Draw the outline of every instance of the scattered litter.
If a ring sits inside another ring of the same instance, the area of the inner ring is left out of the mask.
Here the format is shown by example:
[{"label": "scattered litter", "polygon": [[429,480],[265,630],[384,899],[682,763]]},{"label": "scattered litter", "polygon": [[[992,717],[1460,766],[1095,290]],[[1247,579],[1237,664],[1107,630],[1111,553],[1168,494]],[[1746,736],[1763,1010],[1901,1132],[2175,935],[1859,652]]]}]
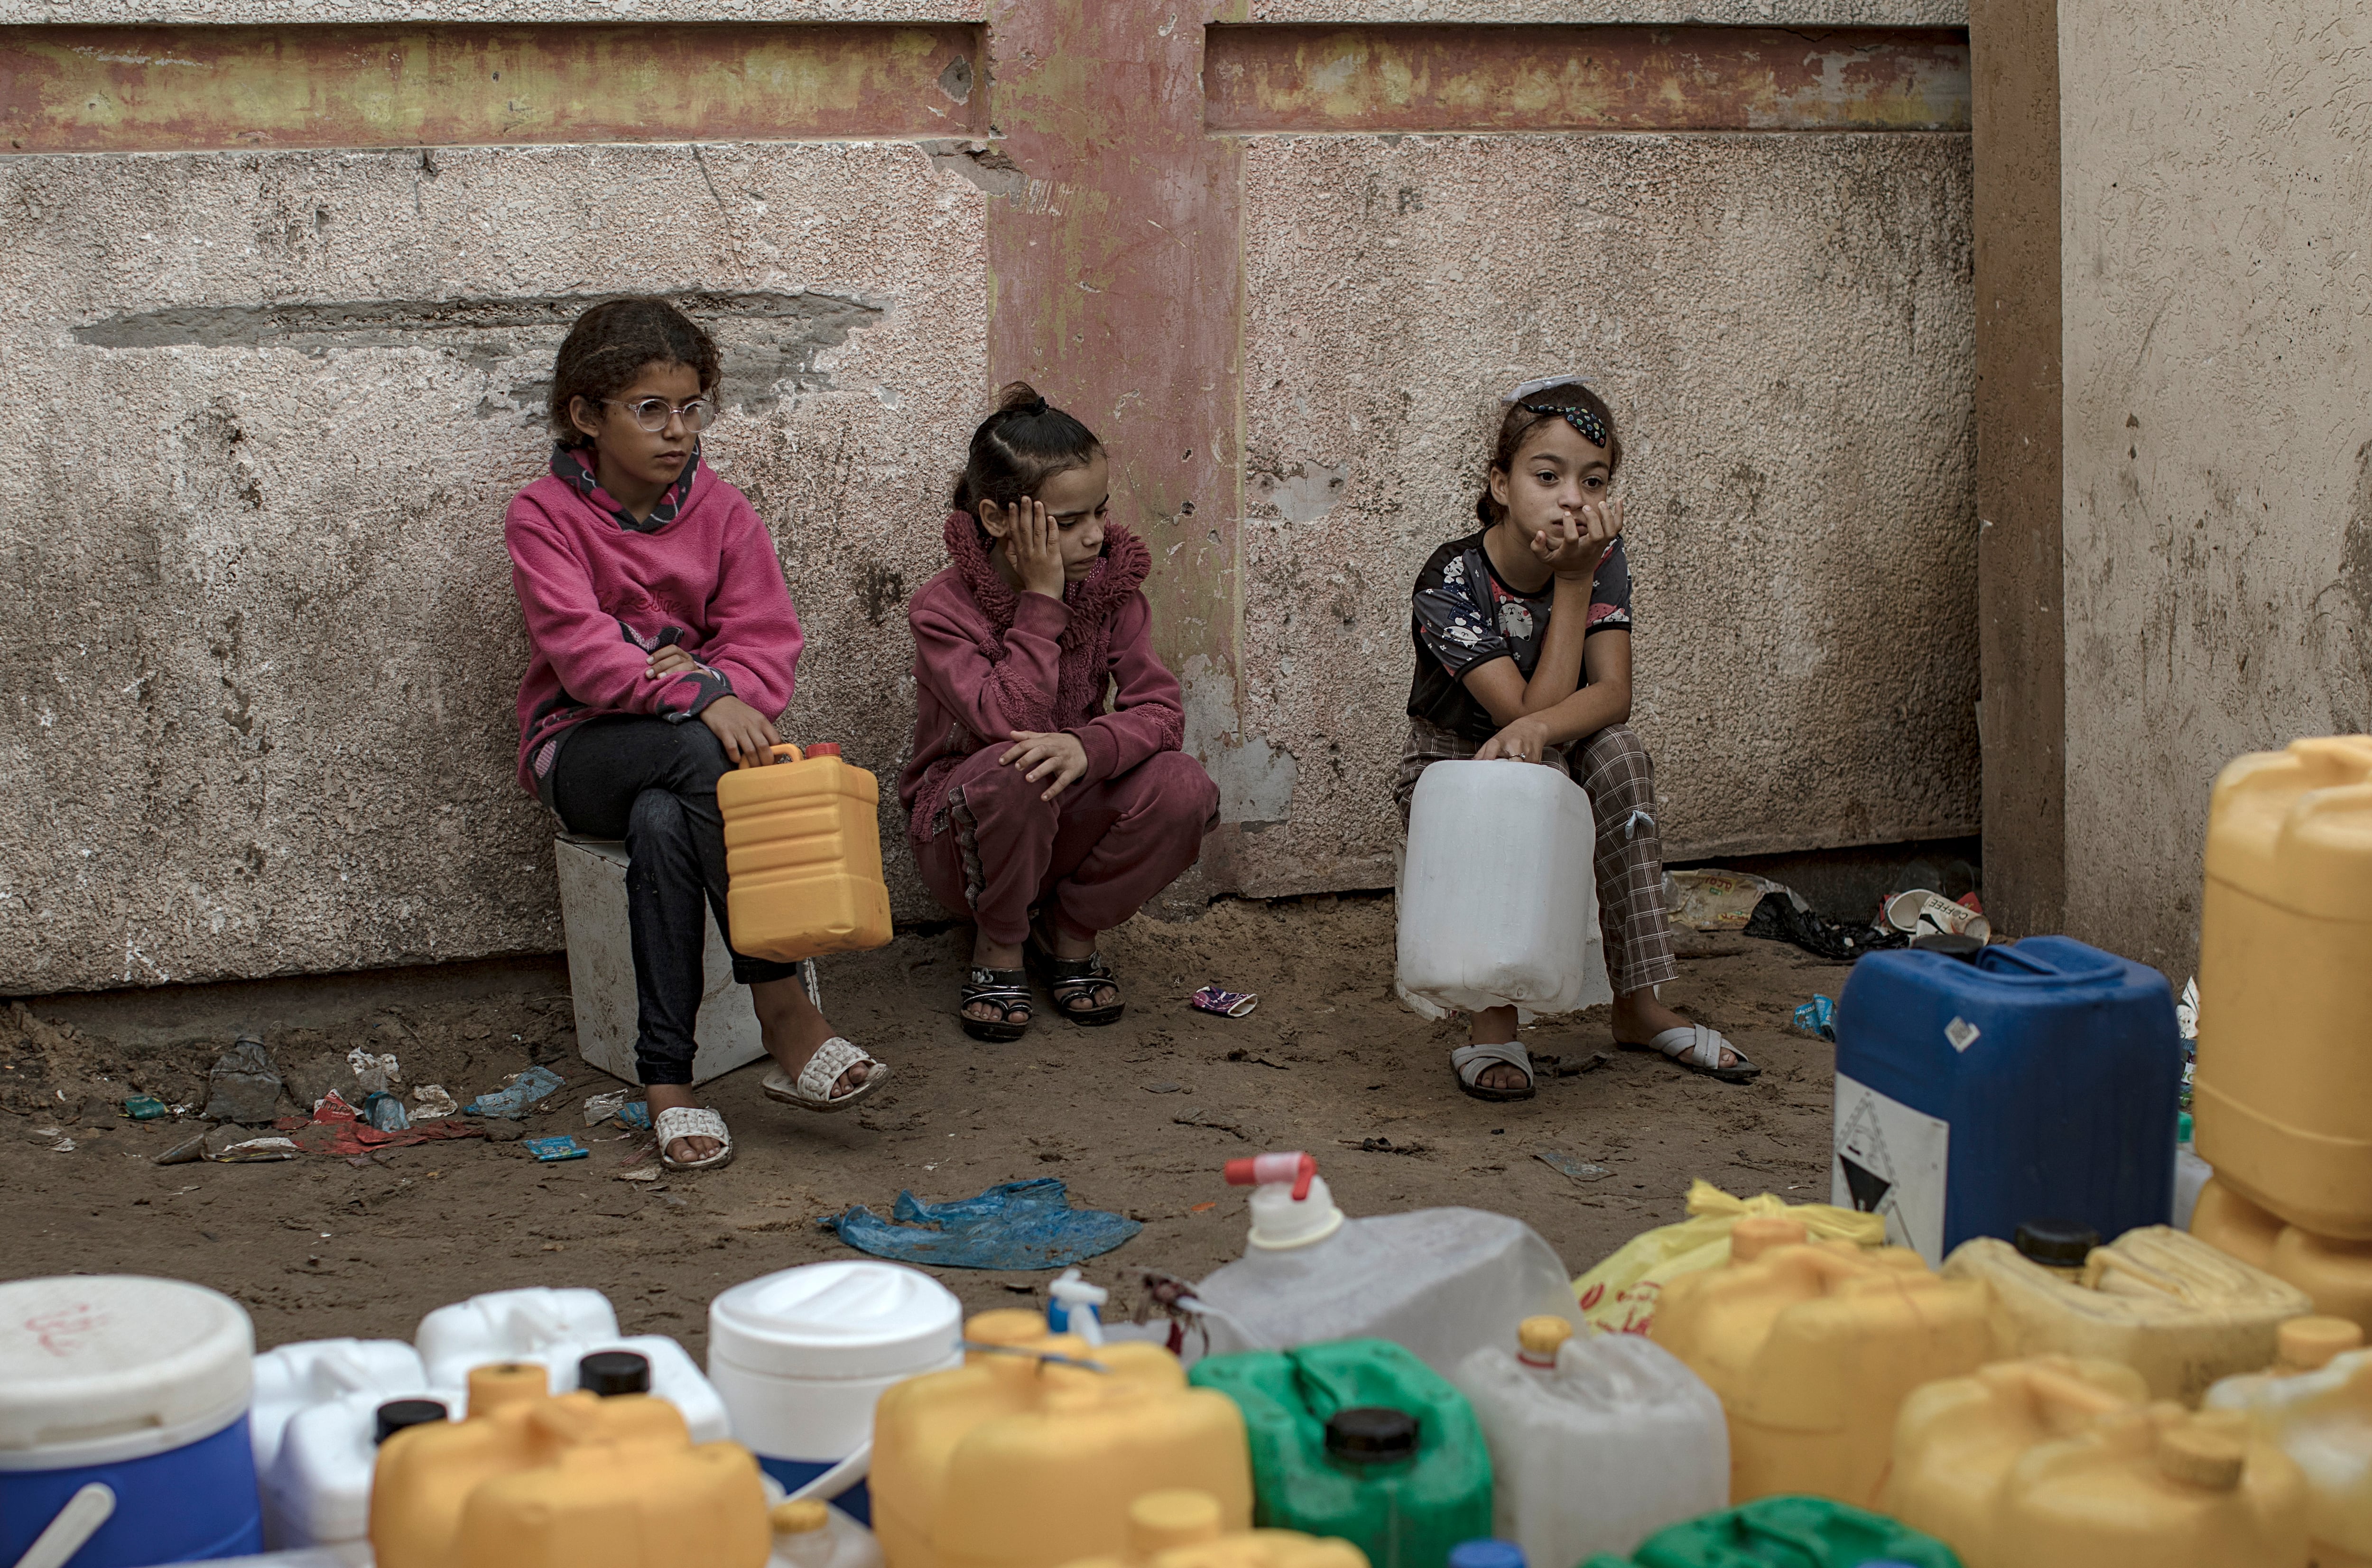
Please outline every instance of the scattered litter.
[{"label": "scattered litter", "polygon": [[77,1146],[76,1141],[68,1137],[62,1137],[52,1145],[52,1152],[66,1153],[74,1152]]},{"label": "scattered litter", "polygon": [[253,1124],[268,1123],[275,1119],[283,1081],[262,1042],[250,1037],[242,1037],[215,1063],[209,1073],[210,1098],[202,1114],[209,1121]]},{"label": "scattered litter", "polygon": [[1273,1061],[1239,1047],[1227,1052],[1226,1060],[1232,1062],[1244,1062],[1281,1071],[1291,1071],[1287,1064]]},{"label": "scattered litter", "polygon": [[1141,1086],[1145,1092],[1156,1094],[1169,1094],[1183,1092],[1185,1086],[1179,1084],[1178,1083],[1148,1083]]},{"label": "scattered litter", "polygon": [[1783,891],[1766,894],[1756,906],[1743,932],[1746,936],[1784,941],[1832,962],[1851,962],[1868,950],[1903,947],[1908,939],[1902,933],[1831,920],[1801,906],[1794,894]]},{"label": "scattered litter", "polygon": [[1735,933],[1743,930],[1762,898],[1773,892],[1786,892],[1785,885],[1748,874],[1716,868],[1667,872],[1662,892],[1670,923],[1702,932]]},{"label": "scattered litter", "polygon": [[592,1127],[615,1118],[634,1092],[629,1087],[591,1096],[585,1101],[582,1109],[585,1125]]},{"label": "scattered litter", "polygon": [[1955,902],[1930,889],[1913,889],[1888,897],[1881,907],[1885,926],[1910,938],[1942,933],[1971,935],[1982,942],[1990,937],[1991,928],[1974,892]]},{"label": "scattered litter", "polygon": [[367,1096],[362,1108],[362,1119],[374,1128],[385,1132],[399,1132],[407,1130],[411,1124],[410,1118],[401,1098],[391,1092],[380,1089]]},{"label": "scattered litter", "polygon": [[1214,1210],[1217,1206],[1216,1200],[1197,1202],[1190,1206],[1190,1212],[1196,1213],[1203,1213]]},{"label": "scattered litter", "polygon": [[302,1152],[294,1140],[285,1135],[255,1135],[235,1126],[218,1126],[205,1135],[203,1141],[203,1158],[219,1163],[256,1163],[296,1159]]},{"label": "scattered litter", "polygon": [[1576,1059],[1552,1054],[1535,1054],[1531,1059],[1536,1075],[1557,1077],[1576,1076],[1596,1071],[1609,1064],[1614,1058],[1610,1051],[1597,1051]]},{"label": "scattered litter", "polygon": [[207,1133],[201,1132],[192,1134],[165,1150],[156,1156],[154,1163],[162,1166],[194,1162],[203,1158]]},{"label": "scattered litter", "polygon": [[1190,1005],[1199,1010],[1223,1016],[1239,1018],[1250,1015],[1257,1005],[1257,993],[1238,993],[1213,986],[1204,986],[1190,996]]},{"label": "scattered litter", "polygon": [[2200,997],[2196,978],[2192,977],[2187,981],[2176,1007],[2176,1014],[2180,1037],[2187,1042],[2196,1040],[2197,1034]]},{"label": "scattered litter", "polygon": [[1389,1136],[1378,1135],[1357,1140],[1337,1139],[1339,1144],[1366,1152],[1375,1152],[1408,1156],[1418,1156],[1429,1152],[1428,1146],[1421,1142],[1411,1141],[1395,1144]]},{"label": "scattered litter", "polygon": [[285,1129],[293,1129],[308,1123],[335,1124],[354,1123],[361,1120],[361,1114],[334,1089],[328,1092],[317,1102],[309,1118],[287,1119],[280,1124]]},{"label": "scattered litter", "polygon": [[472,1117],[492,1117],[515,1121],[521,1120],[567,1087],[565,1081],[549,1067],[536,1065],[512,1076],[503,1089],[481,1096],[462,1108],[462,1115]]},{"label": "scattered litter", "polygon": [[531,1152],[539,1163],[555,1163],[588,1157],[590,1151],[571,1135],[561,1135],[529,1138],[523,1141],[523,1146]]},{"label": "scattered litter", "polygon": [[614,1174],[614,1179],[640,1183],[650,1183],[661,1180],[661,1170],[654,1166],[645,1166],[638,1168],[622,1169]]},{"label": "scattered litter", "polygon": [[440,1084],[422,1085],[413,1091],[410,1116],[413,1122],[436,1120],[459,1114],[460,1109],[457,1101]]},{"label": "scattered litter", "polygon": [[1073,1208],[1061,1179],[1046,1178],[994,1185],[973,1198],[945,1203],[922,1202],[909,1191],[901,1191],[887,1222],[861,1204],[820,1221],[850,1246],[877,1256],[915,1264],[1000,1270],[1035,1270],[1067,1266],[1117,1249],[1142,1231],[1140,1223],[1105,1211]]},{"label": "scattered litter", "polygon": [[645,1132],[651,1131],[652,1124],[649,1106],[645,1100],[628,1101],[618,1112],[617,1119],[622,1126]]},{"label": "scattered litter", "polygon": [[169,1109],[163,1101],[151,1096],[141,1095],[129,1098],[123,1103],[123,1113],[132,1120],[143,1121],[157,1120],[169,1114]]},{"label": "scattered litter", "polygon": [[1795,1008],[1793,1014],[1793,1025],[1798,1032],[1833,1042],[1836,1039],[1834,1024],[1835,1004],[1829,996],[1816,993],[1812,1000]]},{"label": "scattered litter", "polygon": [[1193,1108],[1173,1118],[1173,1124],[1205,1128],[1227,1132],[1243,1141],[1250,1141],[1238,1122]]},{"label": "scattered litter", "polygon": [[346,1062],[355,1076],[357,1088],[365,1094],[388,1091],[393,1082],[400,1081],[401,1074],[398,1059],[393,1053],[375,1054],[364,1047],[355,1047],[347,1053]]},{"label": "scattered litter", "polygon": [[1577,1182],[1593,1181],[1610,1175],[1608,1167],[1582,1160],[1569,1152],[1554,1146],[1543,1145],[1533,1150],[1534,1157],[1563,1175]]}]

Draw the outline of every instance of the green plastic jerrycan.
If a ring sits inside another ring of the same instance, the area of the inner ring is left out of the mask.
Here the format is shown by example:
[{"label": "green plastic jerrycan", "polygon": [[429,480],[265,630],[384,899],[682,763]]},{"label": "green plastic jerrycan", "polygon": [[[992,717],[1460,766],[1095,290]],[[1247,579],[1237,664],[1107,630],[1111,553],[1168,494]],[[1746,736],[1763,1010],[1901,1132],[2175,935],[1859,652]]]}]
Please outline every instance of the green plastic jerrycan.
[{"label": "green plastic jerrycan", "polygon": [[1455,1387],[1399,1344],[1372,1339],[1324,1342],[1285,1352],[1261,1351],[1203,1358],[1190,1370],[1190,1382],[1228,1395],[1245,1416],[1252,1461],[1256,1525],[1347,1539],[1365,1552],[1374,1568],[1443,1568],[1454,1545],[1492,1534],[1492,1476],[1487,1446],[1470,1404]]},{"label": "green plastic jerrycan", "polygon": [[1901,1564],[1907,1568],[1962,1568],[1950,1548],[1889,1517],[1828,1499],[1799,1495],[1776,1495],[1667,1527],[1642,1543],[1631,1559],[1599,1553],[1581,1568],[1863,1568],[1866,1564]]}]

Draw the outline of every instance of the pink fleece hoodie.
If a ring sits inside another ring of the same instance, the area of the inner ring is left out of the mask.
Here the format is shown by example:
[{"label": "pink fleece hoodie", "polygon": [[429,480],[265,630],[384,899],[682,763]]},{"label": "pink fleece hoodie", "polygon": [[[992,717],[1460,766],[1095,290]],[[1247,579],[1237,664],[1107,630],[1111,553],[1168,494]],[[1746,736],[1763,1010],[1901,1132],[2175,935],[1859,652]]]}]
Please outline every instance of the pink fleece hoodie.
[{"label": "pink fleece hoodie", "polygon": [[1096,783],[1130,771],[1156,753],[1181,747],[1183,716],[1180,683],[1151,650],[1149,605],[1140,590],[1152,564],[1146,546],[1120,524],[1106,525],[1104,559],[1087,578],[1066,586],[1062,600],[1013,589],[994,570],[971,514],[954,511],[944,527],[952,564],[918,589],[908,609],[916,645],[917,717],[912,754],[899,779],[900,800],[910,808],[910,836],[928,839],[955,765],[983,747],[1008,745],[1012,730],[1068,731],[1079,737],[1088,762],[1083,782]]},{"label": "pink fleece hoodie", "polygon": [[[687,721],[719,697],[731,693],[771,719],[787,707],[803,638],[772,538],[747,498],[694,456],[684,475],[640,523],[599,487],[580,451],[556,447],[550,474],[521,490],[507,508],[504,531],[532,652],[517,700],[520,738],[517,779],[531,795],[551,765],[561,732],[602,714],[634,714]],[[701,667],[661,682],[645,678],[649,653],[672,644],[687,649]]]}]

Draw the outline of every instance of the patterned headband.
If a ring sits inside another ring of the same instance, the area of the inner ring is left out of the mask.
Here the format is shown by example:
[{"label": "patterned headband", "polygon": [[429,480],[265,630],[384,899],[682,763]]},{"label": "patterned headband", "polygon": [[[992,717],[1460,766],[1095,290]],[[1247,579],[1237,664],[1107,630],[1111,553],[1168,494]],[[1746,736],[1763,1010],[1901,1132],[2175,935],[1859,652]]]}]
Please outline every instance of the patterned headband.
[{"label": "patterned headband", "polygon": [[1545,390],[1568,386],[1587,389],[1580,377],[1568,375],[1541,378],[1525,382],[1503,395],[1503,402],[1520,407],[1532,413],[1563,417],[1573,429],[1594,446],[1610,447],[1610,435],[1606,422],[1594,412],[1586,408],[1566,408],[1527,401]]}]

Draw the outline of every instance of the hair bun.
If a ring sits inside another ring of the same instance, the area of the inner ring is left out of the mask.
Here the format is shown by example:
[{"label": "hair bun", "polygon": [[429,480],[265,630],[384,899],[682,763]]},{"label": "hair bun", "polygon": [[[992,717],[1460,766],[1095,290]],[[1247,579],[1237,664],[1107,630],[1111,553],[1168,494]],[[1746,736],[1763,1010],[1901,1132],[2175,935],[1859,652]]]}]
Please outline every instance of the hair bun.
[{"label": "hair bun", "polygon": [[1000,389],[995,412],[1034,417],[1044,414],[1051,405],[1028,381],[1015,380]]}]

